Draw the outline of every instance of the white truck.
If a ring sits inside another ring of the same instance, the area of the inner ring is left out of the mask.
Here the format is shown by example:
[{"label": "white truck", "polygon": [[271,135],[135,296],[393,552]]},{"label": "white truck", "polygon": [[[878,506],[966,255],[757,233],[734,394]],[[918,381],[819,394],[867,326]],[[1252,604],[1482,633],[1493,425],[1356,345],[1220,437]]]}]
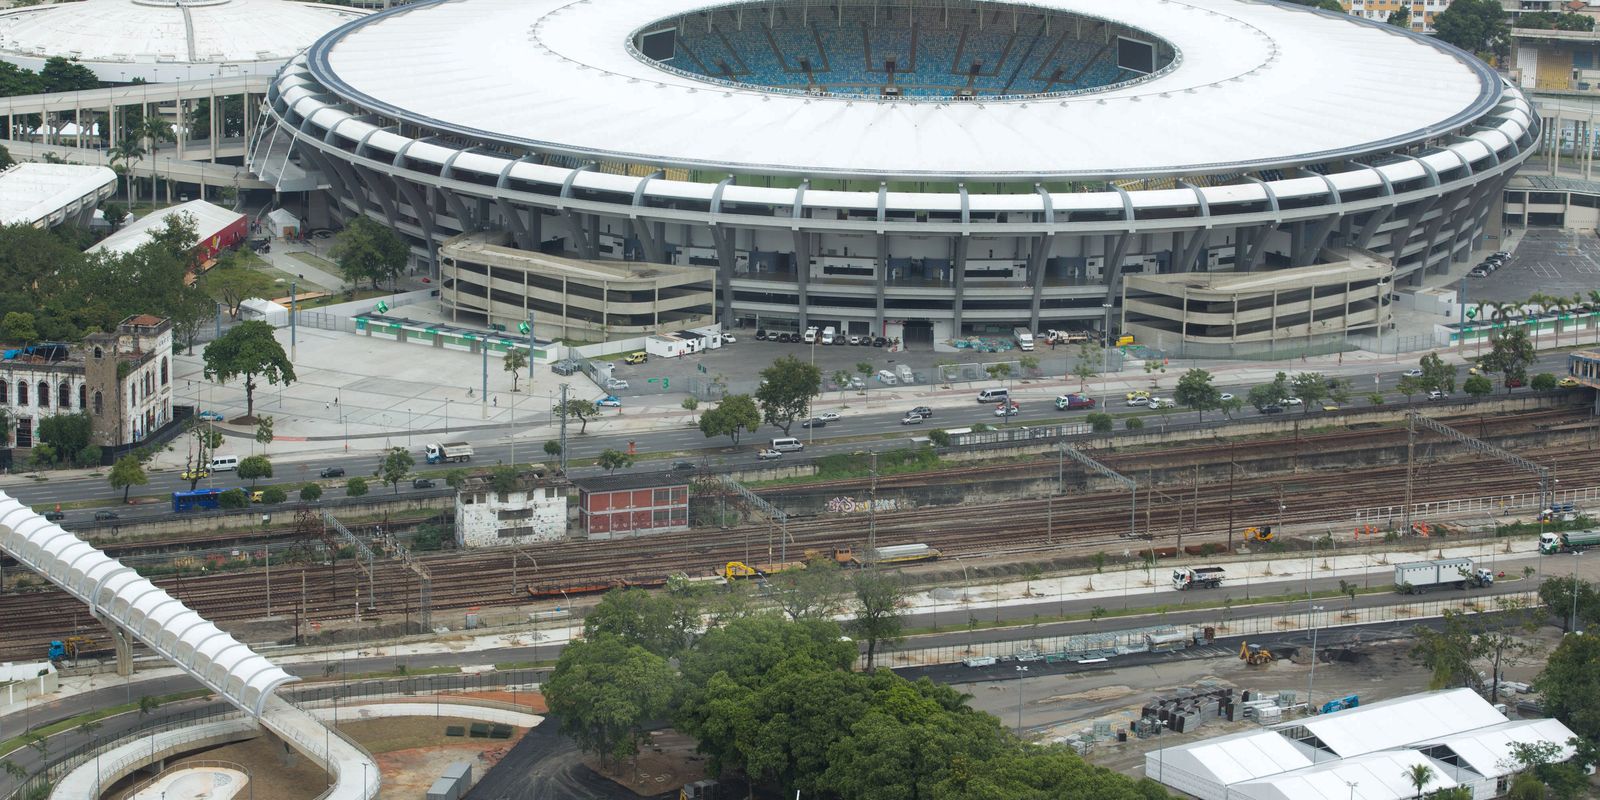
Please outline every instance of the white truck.
[{"label": "white truck", "polygon": [[1034,334],[1026,328],[1022,327],[1015,327],[1012,332],[1013,337],[1019,349],[1023,351],[1030,351],[1034,350]]},{"label": "white truck", "polygon": [[443,462],[462,462],[469,461],[473,454],[473,449],[470,444],[463,442],[449,442],[447,443],[431,443],[425,446],[425,455],[427,463],[432,464]]},{"label": "white truck", "polygon": [[1212,566],[1199,568],[1183,567],[1174,570],[1172,574],[1172,583],[1175,590],[1186,590],[1194,588],[1217,588],[1223,583],[1225,568]]},{"label": "white truck", "polygon": [[1467,556],[1429,561],[1396,564],[1393,582],[1397,593],[1420,594],[1434,588],[1449,587],[1460,589],[1487,587],[1494,583],[1494,575],[1490,570],[1477,568],[1473,560]]}]

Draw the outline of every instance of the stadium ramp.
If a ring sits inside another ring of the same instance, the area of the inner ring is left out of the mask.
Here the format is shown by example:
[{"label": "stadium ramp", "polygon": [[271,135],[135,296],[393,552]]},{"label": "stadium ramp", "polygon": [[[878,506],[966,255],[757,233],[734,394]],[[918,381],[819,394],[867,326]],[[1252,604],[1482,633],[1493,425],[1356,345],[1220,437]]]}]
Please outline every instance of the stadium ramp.
[{"label": "stadium ramp", "polygon": [[376,763],[366,751],[276,694],[278,687],[298,679],[236,639],[133,570],[41,516],[5,492],[0,492],[0,549],[90,607],[91,613],[104,623],[139,640],[303,754],[324,766],[337,781],[321,796],[330,800],[374,800],[381,784]]}]

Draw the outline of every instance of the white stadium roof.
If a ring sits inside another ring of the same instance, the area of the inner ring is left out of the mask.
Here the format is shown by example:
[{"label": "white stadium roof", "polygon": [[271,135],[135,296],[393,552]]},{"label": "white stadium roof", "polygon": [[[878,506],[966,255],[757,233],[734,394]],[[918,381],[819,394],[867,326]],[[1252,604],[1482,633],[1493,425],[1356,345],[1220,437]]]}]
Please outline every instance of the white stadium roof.
[{"label": "white stadium roof", "polygon": [[269,0],[82,0],[10,9],[0,13],[0,58],[34,70],[50,57],[59,56],[81,62],[104,81],[126,83],[137,77],[153,82],[241,74],[269,74],[332,29],[367,13],[361,10],[324,4]]},{"label": "white stadium roof", "polygon": [[704,0],[444,0],[398,8],[326,38],[310,52],[317,81],[365,107],[466,136],[600,160],[803,175],[1009,177],[1156,175],[1312,163],[1394,148],[1458,128],[1500,102],[1500,84],[1484,65],[1441,45],[1394,28],[1296,6],[1231,0],[1038,0],[1031,5],[1111,19],[1163,38],[1177,48],[1180,64],[1150,80],[1088,94],[963,102],[898,101],[820,97],[728,85],[666,70],[633,55],[627,44],[631,33],[659,21],[710,7]]},{"label": "white stadium roof", "polygon": [[1340,800],[1351,797],[1351,783],[1357,783],[1353,796],[1359,800],[1396,800],[1413,796],[1414,790],[1400,775],[1413,764],[1429,764],[1437,776],[1430,789],[1489,783],[1509,772],[1512,743],[1547,741],[1561,744],[1566,758],[1573,752],[1565,742],[1574,734],[1554,719],[1509,720],[1475,692],[1466,688],[1400,697],[1357,708],[1185,744],[1146,753],[1146,776],[1205,800],[1236,798],[1244,800]]},{"label": "white stadium roof", "polygon": [[61,221],[72,214],[92,209],[102,197],[109,196],[115,189],[117,175],[107,167],[60,164],[22,163],[0,172],[0,225],[23,224],[35,226],[47,226]]}]

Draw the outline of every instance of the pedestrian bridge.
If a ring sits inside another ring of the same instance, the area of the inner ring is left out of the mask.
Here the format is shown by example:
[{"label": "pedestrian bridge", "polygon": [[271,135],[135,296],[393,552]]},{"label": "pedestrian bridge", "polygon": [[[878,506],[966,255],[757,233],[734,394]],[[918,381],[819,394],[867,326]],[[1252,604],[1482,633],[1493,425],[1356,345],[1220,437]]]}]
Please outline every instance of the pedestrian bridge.
[{"label": "pedestrian bridge", "polygon": [[298,679],[219,628],[138,573],[42,517],[5,492],[0,492],[0,549],[87,605],[96,618],[119,633],[117,638],[135,637],[303,754],[323,764],[337,781],[322,797],[332,800],[372,800],[378,793],[377,767],[370,754],[336,732],[332,736],[316,718],[274,694],[280,686]]}]

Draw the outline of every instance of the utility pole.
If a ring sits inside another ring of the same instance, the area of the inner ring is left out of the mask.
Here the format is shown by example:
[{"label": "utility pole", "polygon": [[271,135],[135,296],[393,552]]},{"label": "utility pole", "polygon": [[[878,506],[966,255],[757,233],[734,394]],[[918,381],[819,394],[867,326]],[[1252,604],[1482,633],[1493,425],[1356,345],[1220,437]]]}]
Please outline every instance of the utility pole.
[{"label": "utility pole", "polygon": [[1230,441],[1229,485],[1227,539],[1227,548],[1229,553],[1233,553],[1234,517],[1234,480],[1236,464],[1234,460],[1234,444]]},{"label": "utility pole", "polygon": [[1416,435],[1415,415],[1408,415],[1407,442],[1406,480],[1404,495],[1402,536],[1410,536],[1412,524],[1411,518],[1413,497],[1414,451]]},{"label": "utility pole", "polygon": [[291,293],[290,298],[291,302],[289,318],[289,325],[291,337],[290,361],[293,362],[295,358],[297,335],[296,323],[297,311],[297,281],[291,281]]},{"label": "utility pole", "polygon": [[489,346],[488,334],[485,334],[480,341],[480,346],[482,366],[481,371],[481,394],[480,398],[481,418],[487,419],[488,404],[489,400],[487,389],[487,358]]},{"label": "utility pole", "polygon": [[870,455],[870,470],[871,480],[869,492],[869,522],[867,551],[865,563],[871,567],[876,567],[876,494],[878,474],[877,469],[877,454],[874,450]]},{"label": "utility pole", "polygon": [[560,386],[560,430],[560,438],[559,469],[562,474],[566,474],[568,457],[567,450],[567,416],[566,412],[569,384],[563,382]]}]

